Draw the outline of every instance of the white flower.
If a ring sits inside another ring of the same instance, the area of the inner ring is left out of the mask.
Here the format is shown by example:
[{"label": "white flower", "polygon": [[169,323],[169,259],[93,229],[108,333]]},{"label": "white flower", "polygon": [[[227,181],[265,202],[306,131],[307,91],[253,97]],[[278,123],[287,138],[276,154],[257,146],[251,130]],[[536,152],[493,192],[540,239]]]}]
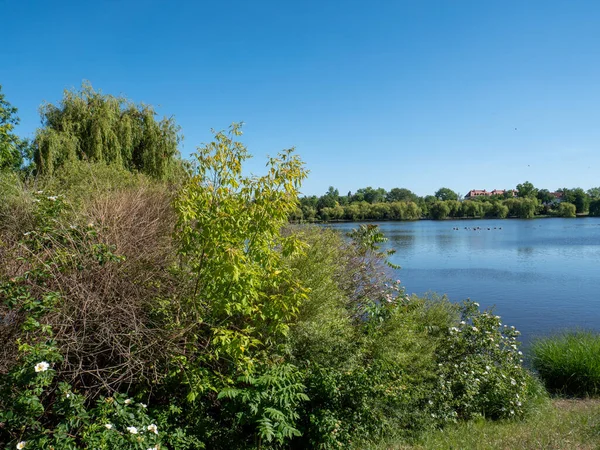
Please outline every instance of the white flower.
[{"label": "white flower", "polygon": [[109,423],[108,423],[104,425],[106,429],[111,430],[113,427],[113,425]]},{"label": "white flower", "polygon": [[35,372],[43,372],[49,369],[49,365],[47,362],[43,361],[35,365]]},{"label": "white flower", "polygon": [[70,398],[71,396],[71,394],[70,393],[66,393],[66,398]]},{"label": "white flower", "polygon": [[519,407],[523,404],[520,402],[515,403],[518,405],[516,406],[520,406]]},{"label": "white flower", "polygon": [[55,201],[59,198],[56,196],[51,196],[47,197],[49,199],[47,200]]},{"label": "white flower", "polygon": [[155,424],[151,424],[147,426],[147,429],[148,431],[158,435],[158,433],[157,426]]},{"label": "white flower", "polygon": [[515,385],[517,384],[515,380],[512,378],[510,379],[511,385]]},{"label": "white flower", "polygon": [[481,306],[480,305],[479,303],[475,302],[474,301],[474,305],[477,307]]},{"label": "white flower", "polygon": [[474,332],[478,332],[479,331],[477,327],[473,326],[472,329]]},{"label": "white flower", "polygon": [[36,194],[40,195],[43,194],[43,191],[41,190],[37,191],[36,190]]},{"label": "white flower", "polygon": [[520,355],[524,354],[520,351],[518,351],[518,354]]},{"label": "white flower", "polygon": [[127,426],[127,430],[132,434],[138,434],[138,429],[136,427],[132,426],[128,427]]},{"label": "white flower", "polygon": [[461,321],[460,323],[461,325],[465,325],[467,323],[465,321]]},{"label": "white flower", "polygon": [[125,405],[128,405],[132,403],[132,399],[126,399],[124,402]]},{"label": "white flower", "polygon": [[139,405],[143,408],[147,408],[147,405],[143,403],[139,403]]},{"label": "white flower", "polygon": [[491,370],[491,367],[488,365],[485,366],[485,367],[487,371]]},{"label": "white flower", "polygon": [[158,450],[159,448],[157,443],[155,446],[147,449],[148,450]]},{"label": "white flower", "polygon": [[514,410],[510,410],[510,414],[513,415],[514,415]]},{"label": "white flower", "polygon": [[20,450],[20,449],[24,449],[26,445],[26,441],[20,441],[16,446],[16,448]]}]

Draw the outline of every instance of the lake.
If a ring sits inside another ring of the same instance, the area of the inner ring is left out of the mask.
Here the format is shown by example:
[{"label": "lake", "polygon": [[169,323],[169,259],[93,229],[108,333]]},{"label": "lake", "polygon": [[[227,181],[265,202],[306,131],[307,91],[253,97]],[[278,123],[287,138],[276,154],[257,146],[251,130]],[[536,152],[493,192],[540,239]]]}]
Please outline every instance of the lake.
[{"label": "lake", "polygon": [[[573,327],[600,330],[600,218],[559,219],[559,218],[524,220],[483,220],[392,222],[375,222],[390,240],[385,245],[397,250],[390,260],[403,268],[395,273],[409,293],[424,294],[431,291],[446,295],[454,302],[468,298],[479,303],[484,308],[495,306],[495,312],[502,317],[504,323],[514,326],[522,332],[524,343],[534,337]],[[357,227],[356,222],[327,225],[344,231]]]}]

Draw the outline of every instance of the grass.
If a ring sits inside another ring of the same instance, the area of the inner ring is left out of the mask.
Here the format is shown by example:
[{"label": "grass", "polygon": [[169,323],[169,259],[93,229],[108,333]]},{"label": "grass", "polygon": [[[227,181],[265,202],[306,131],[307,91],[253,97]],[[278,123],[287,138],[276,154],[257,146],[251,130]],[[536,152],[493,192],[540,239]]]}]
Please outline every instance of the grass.
[{"label": "grass", "polygon": [[532,363],[549,392],[581,397],[596,396],[600,395],[600,334],[586,331],[572,331],[534,341],[531,348]]},{"label": "grass", "polygon": [[588,450],[600,448],[600,400],[594,399],[577,400],[571,399],[557,399],[547,403],[535,414],[524,421],[503,421],[493,422],[482,420],[459,424],[440,431],[434,431],[424,434],[417,442],[410,444],[398,442],[385,443],[370,447],[363,447],[372,450],[485,450],[541,449],[548,450]]}]

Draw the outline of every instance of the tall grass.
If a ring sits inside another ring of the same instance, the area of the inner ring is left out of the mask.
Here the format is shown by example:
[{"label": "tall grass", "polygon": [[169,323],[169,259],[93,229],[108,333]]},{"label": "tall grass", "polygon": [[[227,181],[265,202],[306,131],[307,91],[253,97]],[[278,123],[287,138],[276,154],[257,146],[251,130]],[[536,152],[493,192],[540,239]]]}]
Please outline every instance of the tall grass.
[{"label": "tall grass", "polygon": [[533,342],[531,349],[533,367],[536,369],[549,390],[555,393],[578,396],[600,396],[600,335],[589,331],[571,331],[555,336],[544,338]]}]

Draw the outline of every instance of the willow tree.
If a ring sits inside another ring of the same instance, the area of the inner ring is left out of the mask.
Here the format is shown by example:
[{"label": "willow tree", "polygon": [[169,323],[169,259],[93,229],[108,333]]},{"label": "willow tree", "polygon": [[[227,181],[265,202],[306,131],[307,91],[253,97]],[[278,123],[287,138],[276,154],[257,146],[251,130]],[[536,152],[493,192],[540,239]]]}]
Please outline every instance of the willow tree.
[{"label": "willow tree", "polygon": [[99,91],[95,91],[89,83],[83,83],[81,90],[65,90],[62,101],[57,105],[46,103],[41,106],[40,111],[43,126],[36,133],[34,149],[34,156],[37,168],[40,173],[51,174],[68,161],[77,159],[118,164],[129,170],[142,172],[156,178],[164,178],[178,161],[178,144],[180,140],[179,128],[172,117],[157,120],[155,111],[152,106],[134,103],[126,98],[103,94]]}]

